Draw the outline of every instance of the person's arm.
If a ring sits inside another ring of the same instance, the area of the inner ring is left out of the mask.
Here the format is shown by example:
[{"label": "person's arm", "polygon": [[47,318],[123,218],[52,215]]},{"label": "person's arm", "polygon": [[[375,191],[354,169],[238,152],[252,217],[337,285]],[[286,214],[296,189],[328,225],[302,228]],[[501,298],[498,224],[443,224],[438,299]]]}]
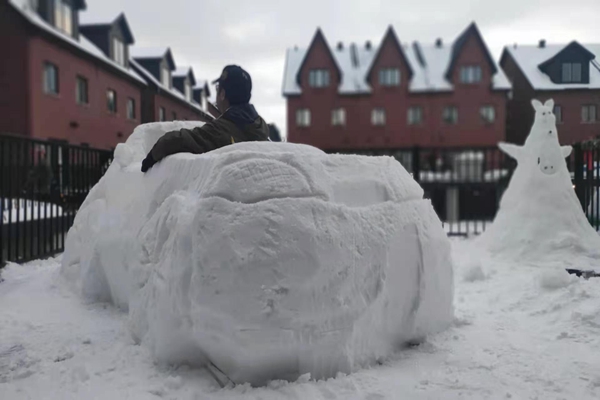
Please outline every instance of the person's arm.
[{"label": "person's arm", "polygon": [[178,153],[183,153],[202,154],[231,143],[231,137],[217,127],[212,124],[207,124],[201,127],[197,127],[191,130],[187,129],[182,129],[178,131],[172,131],[165,134],[158,140],[142,163],[142,172],[145,172],[158,162],[170,155]]}]

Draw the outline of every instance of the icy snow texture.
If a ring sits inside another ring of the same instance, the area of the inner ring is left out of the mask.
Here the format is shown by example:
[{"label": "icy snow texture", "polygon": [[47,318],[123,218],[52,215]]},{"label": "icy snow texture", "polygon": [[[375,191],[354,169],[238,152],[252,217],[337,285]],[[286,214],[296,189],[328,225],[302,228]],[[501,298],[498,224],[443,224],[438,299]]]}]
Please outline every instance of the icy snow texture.
[{"label": "icy snow texture", "polygon": [[535,99],[533,103],[536,110],[534,124],[523,147],[501,142],[500,148],[518,161],[518,166],[502,199],[495,221],[478,241],[494,255],[510,258],[522,262],[530,262],[542,263],[548,267],[586,269],[598,268],[600,261],[600,238],[591,227],[584,214],[574,191],[565,159],[571,152],[571,146],[559,146],[555,117],[552,112],[554,103],[551,99],[543,105]]},{"label": "icy snow texture", "polygon": [[422,199],[423,191],[394,158],[328,155],[313,147],[286,143],[240,143],[203,155],[180,154],[163,160],[145,175],[139,172],[141,159],[164,131],[197,124],[182,122],[150,124],[138,127],[126,143],[117,147],[113,164],[82,205],[68,238],[62,264],[62,274],[92,300],[110,301],[129,312],[134,337],[149,346],[159,362],[202,364],[207,356],[236,382],[262,383],[273,378],[294,379],[308,372],[314,378],[335,376],[338,371],[349,372],[389,355],[398,345],[444,329],[453,320],[453,276],[448,241],[429,201]]}]

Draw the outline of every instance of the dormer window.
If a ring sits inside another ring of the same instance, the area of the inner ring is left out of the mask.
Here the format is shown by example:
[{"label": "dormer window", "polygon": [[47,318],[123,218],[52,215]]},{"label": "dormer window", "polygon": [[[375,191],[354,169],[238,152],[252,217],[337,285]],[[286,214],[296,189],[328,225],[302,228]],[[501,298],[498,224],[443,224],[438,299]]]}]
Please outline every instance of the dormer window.
[{"label": "dormer window", "polygon": [[161,81],[162,85],[168,88],[170,88],[170,72],[167,66],[162,66],[160,72],[161,70]]},{"label": "dormer window", "polygon": [[329,86],[330,78],[329,74],[329,70],[325,69],[314,69],[309,72],[309,83],[310,87],[321,88]]},{"label": "dormer window", "polygon": [[562,79],[563,83],[582,83],[582,63],[562,63]]},{"label": "dormer window", "polygon": [[120,65],[125,66],[126,64],[125,50],[125,46],[123,42],[118,38],[117,37],[113,37],[113,52],[112,59],[117,63]]},{"label": "dormer window", "polygon": [[462,66],[460,69],[460,82],[467,84],[473,84],[481,82],[482,78],[482,71],[481,66],[474,65],[476,66]]},{"label": "dormer window", "polygon": [[55,27],[62,31],[72,37],[73,31],[73,22],[72,9],[70,5],[64,0],[54,0],[54,23]]},{"label": "dormer window", "polygon": [[399,86],[400,84],[401,75],[400,73],[400,69],[396,68],[382,68],[379,72],[379,82],[381,86],[388,86],[386,87]]}]

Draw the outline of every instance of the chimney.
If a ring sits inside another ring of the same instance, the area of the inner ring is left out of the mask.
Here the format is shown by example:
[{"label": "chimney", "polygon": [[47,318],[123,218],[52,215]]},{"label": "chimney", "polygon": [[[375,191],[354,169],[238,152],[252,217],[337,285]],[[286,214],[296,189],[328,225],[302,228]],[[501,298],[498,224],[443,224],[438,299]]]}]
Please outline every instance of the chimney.
[{"label": "chimney", "polygon": [[437,38],[435,42],[435,47],[437,48],[441,48],[443,44],[443,42],[441,38]]},{"label": "chimney", "polygon": [[517,43],[514,43],[513,48],[516,49],[517,49],[518,45]]},{"label": "chimney", "polygon": [[341,51],[342,49],[343,51],[344,45],[343,47],[343,42],[338,42],[337,46],[337,50]]},{"label": "chimney", "polygon": [[294,47],[294,51],[298,51],[298,47],[296,44]]},{"label": "chimney", "polygon": [[545,39],[541,39],[539,42],[539,48],[545,48],[546,46],[546,41]]},{"label": "chimney", "polygon": [[367,42],[366,40],[365,47],[367,50],[371,50],[372,49],[372,45],[371,41],[368,40]]}]

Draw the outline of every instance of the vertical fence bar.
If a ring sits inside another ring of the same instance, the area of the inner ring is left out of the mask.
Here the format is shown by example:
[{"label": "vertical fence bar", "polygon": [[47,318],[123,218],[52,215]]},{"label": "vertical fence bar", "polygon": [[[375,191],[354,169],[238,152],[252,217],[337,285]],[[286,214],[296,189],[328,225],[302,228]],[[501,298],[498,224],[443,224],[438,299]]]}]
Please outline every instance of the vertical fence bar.
[{"label": "vertical fence bar", "polygon": [[585,210],[585,193],[586,191],[584,186],[583,177],[584,164],[583,153],[582,149],[581,144],[576,144],[573,146],[574,156],[574,179],[575,189],[576,193],[581,205]]}]

